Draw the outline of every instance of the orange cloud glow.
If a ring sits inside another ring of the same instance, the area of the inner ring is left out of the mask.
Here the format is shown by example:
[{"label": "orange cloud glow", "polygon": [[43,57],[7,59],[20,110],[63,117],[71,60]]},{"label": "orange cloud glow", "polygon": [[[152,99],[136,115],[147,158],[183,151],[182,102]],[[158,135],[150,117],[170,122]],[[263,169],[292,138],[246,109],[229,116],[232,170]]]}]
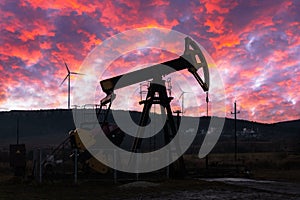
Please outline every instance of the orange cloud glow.
[{"label": "orange cloud glow", "polygon": [[[214,60],[224,83],[226,95],[226,116],[231,118],[232,104],[236,99],[241,111],[239,118],[264,122],[275,122],[296,119],[300,118],[299,90],[300,86],[300,63],[299,59],[300,39],[300,25],[299,4],[298,0],[276,1],[223,1],[219,0],[189,1],[132,1],[128,0],[112,1],[68,0],[64,1],[56,0],[43,1],[39,0],[0,1],[0,68],[2,76],[0,80],[0,107],[11,109],[30,109],[65,108],[67,104],[67,84],[58,87],[67,73],[64,63],[65,60],[71,71],[79,72],[81,63],[94,48],[113,35],[135,28],[150,27],[159,27],[181,32],[190,36],[204,47]],[[143,64],[142,58],[148,63],[155,63],[173,58],[177,41],[170,41],[175,44],[169,52],[153,49],[140,49],[118,58],[107,72],[107,77],[130,71],[139,65]],[[205,102],[202,102],[200,108],[195,109],[187,98],[187,111],[198,110],[200,114],[205,114]],[[186,81],[190,88],[194,88],[194,81],[189,79],[189,73],[184,71],[178,81]],[[174,103],[174,109],[178,109],[181,101],[177,99]],[[72,77],[71,84],[75,83],[76,78]],[[203,94],[199,92],[198,96],[201,100]],[[148,40],[156,40],[150,36]]]}]

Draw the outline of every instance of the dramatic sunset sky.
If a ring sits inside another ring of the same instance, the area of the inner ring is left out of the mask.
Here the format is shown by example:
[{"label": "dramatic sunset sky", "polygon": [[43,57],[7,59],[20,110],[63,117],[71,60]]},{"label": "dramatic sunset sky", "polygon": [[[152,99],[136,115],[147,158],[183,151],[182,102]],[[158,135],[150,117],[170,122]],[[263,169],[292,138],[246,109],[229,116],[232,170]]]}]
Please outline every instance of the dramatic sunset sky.
[{"label": "dramatic sunset sky", "polygon": [[77,71],[88,53],[103,41],[114,35],[130,29],[146,27],[157,27],[175,30],[190,36],[203,46],[214,60],[222,77],[226,93],[226,116],[231,118],[232,104],[236,99],[240,112],[238,118],[267,123],[300,119],[300,0],[278,0],[252,1],[242,0],[166,1],[127,1],[57,0],[0,0],[0,68],[1,72],[0,87],[0,111],[23,109],[21,110],[67,108],[67,84],[59,86],[66,74],[63,58],[67,63],[72,71]]}]

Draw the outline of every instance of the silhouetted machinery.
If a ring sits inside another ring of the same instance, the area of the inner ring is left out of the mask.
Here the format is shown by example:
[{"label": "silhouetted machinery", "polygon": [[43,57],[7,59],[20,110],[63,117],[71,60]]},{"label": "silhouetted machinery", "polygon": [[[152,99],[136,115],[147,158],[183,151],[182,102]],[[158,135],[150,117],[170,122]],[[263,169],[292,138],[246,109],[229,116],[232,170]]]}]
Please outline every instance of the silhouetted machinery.
[{"label": "silhouetted machinery", "polygon": [[[83,171],[88,172],[92,170],[99,173],[106,174],[109,170],[109,168],[105,165],[100,162],[95,158],[91,155],[87,149],[95,144],[95,138],[91,137],[87,140],[89,141],[88,145],[86,142],[84,145],[79,136],[79,132],[83,132],[87,130],[80,129],[76,129],[69,132],[69,137],[72,149],[73,148],[74,150],[74,148],[78,149],[78,159],[80,163],[81,163],[83,167]],[[115,125],[107,124],[109,123],[100,124],[102,129],[111,142],[118,146],[122,143],[124,136],[124,132],[121,131],[120,128]],[[94,131],[97,133],[97,130],[91,130]],[[85,134],[83,135],[87,135],[89,134]]]},{"label": "silhouetted machinery", "polygon": [[[146,99],[139,103],[144,105],[139,124],[140,128],[146,126],[148,122],[150,109],[153,104],[160,104],[164,110],[163,110],[167,115],[167,119],[163,129],[164,133],[164,143],[167,144],[174,138],[177,132],[170,105],[172,97],[168,97],[166,88],[162,78],[171,73],[187,69],[195,78],[205,93],[209,91],[209,72],[206,60],[199,46],[190,38],[186,36],[185,41],[185,49],[184,54],[176,59],[168,61],[135,71],[100,81],[101,89],[106,93],[106,97],[100,101],[101,104],[99,114],[103,107],[108,105],[103,121],[100,124],[106,135],[113,143],[117,145],[121,144],[124,134],[118,127],[111,128],[107,121],[108,114],[112,103],[115,98],[115,90],[129,86],[144,81],[151,80]],[[73,147],[80,150],[82,159],[93,169],[101,173],[106,173],[108,168],[104,165],[96,160],[87,152],[86,147],[82,143],[78,135],[78,131],[84,131],[82,130],[76,130],[71,133],[72,138],[71,142]],[[132,152],[141,152],[142,137],[135,137],[131,149]],[[179,160],[180,168],[184,168],[183,159],[182,156]],[[143,132],[139,128],[137,136],[142,136]],[[202,70],[203,78],[197,72],[198,70]]]}]

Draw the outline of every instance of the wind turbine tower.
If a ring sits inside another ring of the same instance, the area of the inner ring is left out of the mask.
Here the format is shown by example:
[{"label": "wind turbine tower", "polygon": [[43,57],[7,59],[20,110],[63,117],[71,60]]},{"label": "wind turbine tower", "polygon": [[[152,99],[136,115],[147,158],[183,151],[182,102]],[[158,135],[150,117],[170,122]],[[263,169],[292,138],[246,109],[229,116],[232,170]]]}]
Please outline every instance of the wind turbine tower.
[{"label": "wind turbine tower", "polygon": [[64,63],[68,73],[67,74],[63,81],[61,82],[60,86],[64,83],[67,78],[68,80],[68,109],[70,109],[70,81],[71,75],[83,75],[85,74],[75,72],[71,72],[68,67],[67,63],[64,61]]}]

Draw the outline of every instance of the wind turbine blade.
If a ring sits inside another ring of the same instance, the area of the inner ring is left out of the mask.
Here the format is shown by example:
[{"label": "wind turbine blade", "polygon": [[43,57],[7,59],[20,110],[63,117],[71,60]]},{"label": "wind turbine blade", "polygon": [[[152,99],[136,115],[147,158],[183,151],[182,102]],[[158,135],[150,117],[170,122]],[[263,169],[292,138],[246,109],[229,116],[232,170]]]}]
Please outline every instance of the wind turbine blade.
[{"label": "wind turbine blade", "polygon": [[61,83],[60,86],[64,83],[67,78],[68,78],[69,74],[68,74]]},{"label": "wind turbine blade", "polygon": [[84,75],[86,74],[74,72],[70,72],[70,74],[80,75]]},{"label": "wind turbine blade", "polygon": [[185,92],[182,92],[178,99],[179,99],[183,96]]},{"label": "wind turbine blade", "polygon": [[179,88],[181,92],[184,92],[181,88],[180,86]]},{"label": "wind turbine blade", "polygon": [[70,72],[70,71],[64,59],[63,59],[65,66],[68,72],[69,74]]}]

